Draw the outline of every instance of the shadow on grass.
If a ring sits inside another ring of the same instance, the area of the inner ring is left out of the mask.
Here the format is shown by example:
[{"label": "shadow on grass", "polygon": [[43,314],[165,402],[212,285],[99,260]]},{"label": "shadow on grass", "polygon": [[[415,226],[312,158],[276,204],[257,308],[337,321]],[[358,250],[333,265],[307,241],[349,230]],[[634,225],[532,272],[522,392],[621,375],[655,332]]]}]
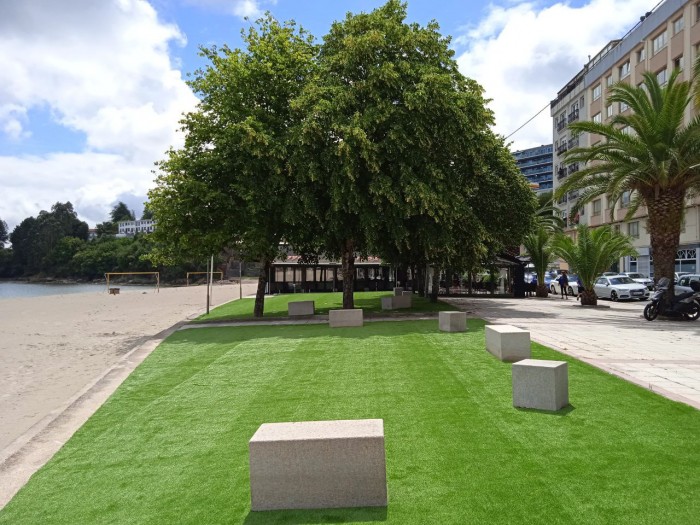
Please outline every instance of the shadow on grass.
[{"label": "shadow on grass", "polygon": [[563,416],[567,416],[574,411],[576,407],[570,404],[556,412],[546,410],[529,408],[514,407],[518,412],[537,413],[545,415],[557,416],[561,417]]},{"label": "shadow on grass", "polygon": [[275,511],[250,512],[244,521],[244,525],[268,525],[276,523],[280,523],[296,525],[307,524],[362,522],[378,522],[387,520],[387,507],[364,507],[362,508],[332,509]]}]

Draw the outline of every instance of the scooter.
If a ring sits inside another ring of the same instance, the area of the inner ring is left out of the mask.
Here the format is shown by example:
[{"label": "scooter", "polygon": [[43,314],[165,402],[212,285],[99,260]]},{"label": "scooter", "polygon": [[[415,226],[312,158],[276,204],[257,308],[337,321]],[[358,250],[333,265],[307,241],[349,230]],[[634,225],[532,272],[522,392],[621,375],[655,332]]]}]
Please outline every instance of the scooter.
[{"label": "scooter", "polygon": [[668,278],[661,278],[655,287],[655,291],[651,298],[650,303],[644,308],[644,316],[646,320],[653,321],[660,314],[668,316],[679,317],[688,320],[697,320],[700,316],[700,282],[694,281],[689,284],[693,291],[675,295],[669,306],[663,298],[669,286],[670,282]]}]

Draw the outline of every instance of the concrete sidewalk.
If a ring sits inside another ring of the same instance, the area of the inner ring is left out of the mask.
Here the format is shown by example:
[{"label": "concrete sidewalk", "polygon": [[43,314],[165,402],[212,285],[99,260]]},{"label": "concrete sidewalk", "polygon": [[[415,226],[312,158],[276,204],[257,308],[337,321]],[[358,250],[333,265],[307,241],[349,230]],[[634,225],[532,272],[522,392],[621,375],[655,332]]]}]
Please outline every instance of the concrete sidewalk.
[{"label": "concrete sidewalk", "polygon": [[665,320],[660,318],[652,322],[646,321],[642,314],[646,302],[612,302],[599,299],[599,305],[607,308],[584,308],[573,298],[566,300],[551,295],[548,299],[535,298],[517,299],[461,298],[447,298],[443,300],[468,313],[472,317],[482,318],[492,323],[509,324],[530,331],[532,340],[567,354],[672,399],[700,409],[700,321]]}]

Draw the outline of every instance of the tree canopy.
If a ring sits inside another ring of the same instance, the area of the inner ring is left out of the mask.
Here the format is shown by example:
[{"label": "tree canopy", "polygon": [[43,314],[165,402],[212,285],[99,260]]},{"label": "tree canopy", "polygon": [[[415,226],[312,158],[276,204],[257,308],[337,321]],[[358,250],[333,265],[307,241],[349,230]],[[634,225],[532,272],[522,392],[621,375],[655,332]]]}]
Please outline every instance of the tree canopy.
[{"label": "tree canopy", "polygon": [[320,49],[318,77],[308,84],[295,104],[301,113],[294,166],[303,191],[299,191],[301,225],[312,224],[313,249],[343,263],[344,308],[351,308],[355,257],[371,253],[423,263],[444,264],[474,253],[484,242],[504,243],[506,236],[516,246],[530,225],[535,201],[502,142],[488,128],[494,122],[478,83],[460,74],[447,38],[441,36],[436,22],[423,27],[406,23],[406,4],[393,0],[370,13],[348,14],[344,21],[333,24]]},{"label": "tree canopy", "polygon": [[4,220],[0,219],[0,247],[3,247],[6,242],[7,242],[9,238],[9,234],[7,224]]},{"label": "tree canopy", "polygon": [[127,205],[123,202],[119,201],[113,208],[110,214],[111,222],[116,223],[122,221],[131,221],[135,220],[135,215],[133,211],[129,209]]}]

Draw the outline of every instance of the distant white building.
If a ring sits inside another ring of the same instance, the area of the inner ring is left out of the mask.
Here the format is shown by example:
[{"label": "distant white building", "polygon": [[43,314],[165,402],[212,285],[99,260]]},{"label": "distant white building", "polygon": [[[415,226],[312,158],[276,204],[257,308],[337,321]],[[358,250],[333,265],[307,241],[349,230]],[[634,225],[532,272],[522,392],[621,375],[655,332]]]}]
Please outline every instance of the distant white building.
[{"label": "distant white building", "polygon": [[127,236],[127,237],[136,235],[138,233],[150,233],[154,231],[155,227],[155,221],[151,219],[146,220],[124,221],[118,221],[118,231],[117,236],[122,237]]}]

